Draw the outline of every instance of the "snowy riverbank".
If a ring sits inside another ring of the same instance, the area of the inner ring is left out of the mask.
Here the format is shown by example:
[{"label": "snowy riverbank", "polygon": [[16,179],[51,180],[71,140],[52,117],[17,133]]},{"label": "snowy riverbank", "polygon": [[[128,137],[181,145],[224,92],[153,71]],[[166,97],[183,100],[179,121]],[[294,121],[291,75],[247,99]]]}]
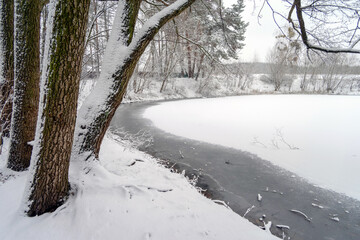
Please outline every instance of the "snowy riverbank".
[{"label": "snowy riverbank", "polygon": [[174,173],[158,164],[156,160],[136,150],[128,148],[126,144],[117,142],[108,135],[103,143],[99,162],[86,163],[72,162],[70,169],[70,181],[73,190],[67,202],[52,213],[45,214],[39,217],[28,218],[20,211],[22,196],[27,178],[27,172],[19,173],[13,172],[4,168],[6,151],[5,147],[0,162],[0,239],[6,240],[35,239],[39,240],[58,239],[127,239],[131,240],[140,239],[182,239],[196,240],[201,239],[233,239],[242,240],[255,239],[259,240],[277,239],[268,232],[260,229],[224,206],[202,196],[187,180],[183,175]]},{"label": "snowy riverbank", "polygon": [[268,74],[251,74],[239,77],[235,75],[223,75],[213,76],[208,79],[204,79],[200,78],[196,80],[188,78],[171,78],[167,80],[166,87],[163,91],[159,91],[163,85],[163,81],[157,78],[151,78],[143,79],[141,83],[137,80],[138,84],[134,84],[134,79],[130,82],[125,96],[123,102],[132,102],[151,101],[177,99],[218,97],[244,95],[277,94],[315,94],[338,95],[360,95],[360,77],[357,75],[333,75],[330,81],[327,77],[323,75],[305,76],[301,74],[296,74],[288,75],[286,79],[281,84],[279,90],[275,91],[274,83],[270,82]]}]

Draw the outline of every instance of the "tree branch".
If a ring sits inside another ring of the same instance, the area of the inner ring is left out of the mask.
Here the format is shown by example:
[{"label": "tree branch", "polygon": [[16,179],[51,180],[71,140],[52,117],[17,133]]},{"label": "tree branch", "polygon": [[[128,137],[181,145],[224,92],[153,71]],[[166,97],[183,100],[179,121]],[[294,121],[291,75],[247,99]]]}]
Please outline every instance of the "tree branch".
[{"label": "tree branch", "polygon": [[[303,16],[303,9],[301,6],[301,0],[294,0],[293,5],[296,9],[296,13],[300,30],[300,35],[303,42],[306,46],[308,49],[312,49],[321,51],[329,53],[354,53],[359,54],[360,50],[358,49],[354,49],[355,45],[360,41],[360,39],[356,40],[349,48],[337,48],[325,47],[318,45],[314,45],[310,43],[308,37],[304,19]],[[291,18],[291,13],[293,10],[293,6],[289,12],[289,16],[288,20],[292,25],[295,30],[297,30],[295,25]]]}]

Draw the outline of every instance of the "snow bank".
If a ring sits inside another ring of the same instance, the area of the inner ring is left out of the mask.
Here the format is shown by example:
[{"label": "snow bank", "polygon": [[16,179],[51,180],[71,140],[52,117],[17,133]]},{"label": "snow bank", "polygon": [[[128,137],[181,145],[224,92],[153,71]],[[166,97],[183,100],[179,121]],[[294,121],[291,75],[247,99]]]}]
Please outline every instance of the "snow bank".
[{"label": "snow bank", "polygon": [[81,163],[72,163],[70,169],[70,178],[73,191],[68,201],[54,212],[31,218],[26,217],[18,210],[24,190],[27,172],[19,173],[12,172],[4,168],[0,170],[0,187],[0,239],[35,239],[39,240],[58,239],[153,239],[165,240],[170,239],[197,239],[258,239],[278,239],[257,227],[225,207],[217,204],[199,194],[193,186],[189,184],[183,175],[173,173],[158,164],[153,158],[116,142],[107,136],[104,140],[100,156],[101,162]]},{"label": "snow bank", "polygon": [[[339,83],[334,91],[328,91],[322,75],[316,75],[313,79],[309,79],[304,83],[304,76],[300,74],[293,74],[288,76],[289,81],[283,84],[278,92],[274,92],[274,86],[269,82],[266,74],[251,74],[240,79],[234,75],[217,75],[206,78],[200,78],[196,81],[189,78],[169,78],[165,85],[166,87],[164,91],[160,92],[163,83],[161,77],[134,75],[128,86],[126,95],[123,102],[152,101],[156,100],[193,98],[230,96],[256,94],[292,93],[321,94],[359,95],[360,91],[360,79],[358,75],[334,75],[334,83]],[[307,86],[301,89],[302,83]]]},{"label": "snow bank", "polygon": [[157,127],[173,134],[193,139],[243,150],[253,153],[299,175],[320,186],[328,188],[355,198],[360,199],[360,189],[357,185],[360,181],[360,150],[359,146],[360,138],[360,96],[281,95],[262,95],[260,96],[248,96],[208,99],[188,100],[164,103],[147,109],[143,116],[153,121]]}]

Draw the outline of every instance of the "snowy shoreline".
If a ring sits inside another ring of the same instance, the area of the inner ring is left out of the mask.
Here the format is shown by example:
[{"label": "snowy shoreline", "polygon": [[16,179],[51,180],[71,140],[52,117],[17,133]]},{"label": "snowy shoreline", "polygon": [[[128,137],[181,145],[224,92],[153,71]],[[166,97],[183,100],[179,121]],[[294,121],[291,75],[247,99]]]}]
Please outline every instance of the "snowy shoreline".
[{"label": "snowy shoreline", "polygon": [[[248,96],[190,100],[167,102],[163,102],[146,110],[143,116],[152,121],[155,126],[166,132],[183,137],[242,150],[257,155],[261,158],[267,160],[304,178],[316,185],[342,193],[359,200],[360,194],[353,183],[360,181],[357,177],[356,170],[360,168],[358,159],[360,155],[356,147],[360,130],[356,123],[360,118],[356,110],[360,96],[318,95],[272,95]],[[167,118],[162,117],[166,112]]]},{"label": "snowy shoreline", "polygon": [[24,216],[19,209],[27,172],[19,173],[13,172],[4,168],[4,158],[1,159],[0,206],[0,239],[12,239],[118,239],[121,235],[129,239],[190,239],[244,239],[278,239],[267,231],[262,230],[230,210],[201,195],[188,181],[183,175],[172,173],[164,167],[159,165],[156,160],[137,150],[130,148],[124,143],[117,142],[109,135],[104,139],[99,162],[72,162],[70,168],[70,182],[74,190],[65,204],[54,212],[31,218]]},{"label": "snowy shoreline", "polygon": [[[162,159],[169,160],[173,159],[180,168],[179,172],[185,170],[190,177],[199,175],[191,169],[200,170],[199,181],[206,183],[208,188],[215,193],[213,198],[224,200],[234,211],[243,216],[249,206],[256,206],[247,216],[250,221],[254,221],[262,227],[260,220],[263,213],[270,218],[265,219],[273,222],[272,232],[276,231],[276,225],[285,224],[292,227],[288,234],[302,234],[309,237],[303,239],[319,239],[325,236],[341,236],[337,234],[347,235],[346,239],[354,239],[351,234],[358,233],[355,229],[343,233],[343,227],[352,223],[359,215],[359,202],[344,195],[315,186],[297,175],[257,157],[253,154],[248,154],[236,149],[197,141],[169,134],[151,124],[149,120],[141,117],[145,109],[158,106],[158,103],[134,103],[134,105],[124,105],[120,108],[114,123],[114,129],[123,127],[122,131],[136,136],[139,130],[153,137],[154,146],[147,146],[141,149],[153,156]],[[296,215],[289,216],[284,212],[292,209],[297,209],[307,214],[317,226],[316,228],[304,228]],[[323,228],[329,220],[328,214],[339,213],[340,224],[333,225],[330,232]],[[311,203],[319,203],[325,208],[317,211]],[[160,116],[165,120],[172,120],[166,116],[172,113],[167,111]],[[238,173],[239,178],[235,178],[231,175],[227,176],[227,173]],[[197,101],[216,101],[220,99],[200,99]],[[198,100],[184,100],[190,104]],[[260,202],[256,197],[260,193],[262,197]],[[178,107],[171,108],[175,110],[182,110]],[[178,100],[171,103],[179,103]],[[197,118],[194,114],[191,118]],[[176,125],[181,128],[181,124]],[[260,96],[251,96],[257,98]],[[171,102],[163,102],[166,104]]]}]

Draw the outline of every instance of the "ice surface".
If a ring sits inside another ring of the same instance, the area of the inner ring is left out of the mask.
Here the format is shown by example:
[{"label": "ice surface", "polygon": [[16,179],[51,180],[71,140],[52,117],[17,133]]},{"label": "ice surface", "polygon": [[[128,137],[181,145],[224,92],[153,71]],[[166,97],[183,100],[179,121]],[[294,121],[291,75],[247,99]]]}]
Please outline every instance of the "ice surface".
[{"label": "ice surface", "polygon": [[291,95],[262,95],[258,96],[246,96],[209,99],[186,100],[173,102],[168,102],[146,109],[144,117],[150,119],[158,127],[169,133],[193,139],[243,150],[256,154],[262,158],[291,171],[317,185],[328,188],[355,198],[360,199],[360,189],[357,185],[360,181],[360,150],[359,146],[360,138],[360,96]]}]

